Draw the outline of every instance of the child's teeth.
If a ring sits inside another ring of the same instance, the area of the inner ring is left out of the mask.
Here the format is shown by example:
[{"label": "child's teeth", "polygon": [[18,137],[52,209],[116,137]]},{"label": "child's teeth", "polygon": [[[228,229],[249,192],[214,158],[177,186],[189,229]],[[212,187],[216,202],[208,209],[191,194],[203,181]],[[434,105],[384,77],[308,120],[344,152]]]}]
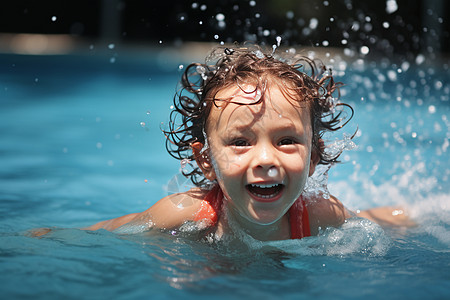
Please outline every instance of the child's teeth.
[{"label": "child's teeth", "polygon": [[257,184],[251,184],[252,187],[266,188],[270,188],[279,185],[277,184],[259,184],[261,185]]}]

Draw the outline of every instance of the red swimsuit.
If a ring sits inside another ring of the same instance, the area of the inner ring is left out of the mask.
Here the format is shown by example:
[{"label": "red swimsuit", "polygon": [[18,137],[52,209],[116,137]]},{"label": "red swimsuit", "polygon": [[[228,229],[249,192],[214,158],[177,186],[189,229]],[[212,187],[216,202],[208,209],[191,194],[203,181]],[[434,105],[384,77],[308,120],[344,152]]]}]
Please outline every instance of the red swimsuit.
[{"label": "red swimsuit", "polygon": [[[292,206],[289,210],[289,219],[290,223],[291,239],[300,239],[304,237],[311,236],[310,229],[308,212],[304,201],[301,196]],[[212,226],[217,223],[223,199],[223,194],[219,186],[217,184],[205,197],[201,204],[201,208],[194,217],[194,221],[209,220]]]}]

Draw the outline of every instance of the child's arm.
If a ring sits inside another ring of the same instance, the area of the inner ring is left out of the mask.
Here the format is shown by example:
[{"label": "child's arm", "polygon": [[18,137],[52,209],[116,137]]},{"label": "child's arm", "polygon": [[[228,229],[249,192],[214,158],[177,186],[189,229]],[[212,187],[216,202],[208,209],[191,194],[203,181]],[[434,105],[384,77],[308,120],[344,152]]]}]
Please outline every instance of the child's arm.
[{"label": "child's arm", "polygon": [[319,228],[333,227],[337,227],[343,224],[345,220],[355,215],[361,217],[368,219],[371,221],[376,223],[383,227],[411,227],[417,225],[404,213],[403,209],[390,207],[381,207],[359,212],[355,214],[346,209],[342,203],[338,199],[331,195],[329,199],[313,199],[308,206],[308,210],[310,221],[311,234],[315,235],[319,233]]},{"label": "child's arm", "polygon": [[378,224],[383,227],[413,227],[417,225],[416,223],[411,220],[402,208],[388,207],[379,207],[363,211],[357,212],[357,216],[365,218],[370,220]]},{"label": "child's arm", "polygon": [[201,201],[204,197],[204,193],[198,189],[194,189],[188,192],[170,195],[160,200],[155,204],[144,212],[131,214],[105,221],[103,221],[83,229],[88,230],[92,230],[105,229],[109,231],[112,231],[126,224],[132,224],[138,226],[147,226],[157,228],[162,228],[166,229],[177,228],[187,221],[193,220],[195,215],[200,210]]}]

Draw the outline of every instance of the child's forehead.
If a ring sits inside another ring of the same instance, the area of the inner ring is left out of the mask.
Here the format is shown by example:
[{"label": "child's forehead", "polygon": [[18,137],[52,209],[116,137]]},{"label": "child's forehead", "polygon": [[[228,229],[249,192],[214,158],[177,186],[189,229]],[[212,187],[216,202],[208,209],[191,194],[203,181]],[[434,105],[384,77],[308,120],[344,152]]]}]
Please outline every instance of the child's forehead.
[{"label": "child's forehead", "polygon": [[[261,91],[253,85],[236,85],[230,86],[221,90],[216,94],[215,98],[220,99],[217,107],[213,105],[212,109],[208,118],[208,123],[216,126],[239,127],[251,126],[261,120],[269,122],[281,122],[305,126],[310,122],[309,113],[306,103],[295,99],[289,94],[288,94],[277,84],[272,83],[266,86],[264,91]],[[258,102],[262,96],[262,101]]]}]

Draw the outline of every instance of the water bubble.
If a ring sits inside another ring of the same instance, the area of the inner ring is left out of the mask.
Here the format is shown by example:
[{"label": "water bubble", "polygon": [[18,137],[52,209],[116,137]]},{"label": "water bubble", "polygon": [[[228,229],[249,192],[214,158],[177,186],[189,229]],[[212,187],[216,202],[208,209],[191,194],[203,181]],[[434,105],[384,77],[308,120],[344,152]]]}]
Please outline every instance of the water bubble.
[{"label": "water bubble", "polygon": [[322,45],[326,47],[329,46],[329,42],[327,40],[323,40],[325,41],[322,41]]},{"label": "water bubble", "polygon": [[389,22],[383,22],[382,24],[383,28],[388,29],[390,26]]},{"label": "water bubble", "polygon": [[148,116],[152,113],[148,110],[146,113]]},{"label": "water bubble", "polygon": [[159,44],[162,44],[164,42],[161,40],[159,40]]},{"label": "water bubble", "polygon": [[249,5],[253,7],[256,6],[256,1],[253,1],[253,0],[249,2]]},{"label": "water bubble", "polygon": [[115,48],[115,44],[112,43],[108,45],[108,48],[112,50],[113,49]]},{"label": "water bubble", "polygon": [[200,7],[200,10],[205,11],[207,8],[208,7],[204,4],[203,3]]},{"label": "water bubble", "polygon": [[103,146],[101,142],[97,142],[96,145],[97,149],[101,149]]},{"label": "water bubble", "polygon": [[263,31],[263,35],[265,36],[269,36],[270,34],[270,30],[266,29]]},{"label": "water bubble", "polygon": [[293,19],[294,17],[294,12],[293,11],[289,11],[286,13],[286,17],[289,19]]},{"label": "water bubble", "polygon": [[174,109],[174,105],[171,105],[170,108],[172,111]]},{"label": "water bubble", "polygon": [[56,16],[52,16],[51,20],[54,22],[58,19],[57,18]]},{"label": "water bubble", "polygon": [[144,122],[140,122],[140,126],[143,127],[145,127],[146,123]]},{"label": "water bubble", "polygon": [[278,175],[278,171],[275,167],[271,167],[268,171],[267,175],[270,177],[276,177]]},{"label": "water bubble", "polygon": [[110,63],[115,63],[116,59],[117,58],[114,57],[110,58]]},{"label": "water bubble", "polygon": [[214,39],[217,39],[215,40],[219,39],[219,35],[215,34],[217,35],[214,35]]},{"label": "water bubble", "polygon": [[194,2],[195,3],[192,3],[191,7],[194,9],[198,8],[198,3]]},{"label": "water bubble", "polygon": [[181,63],[178,67],[179,70],[182,70],[184,67],[183,63],[182,65]]}]

